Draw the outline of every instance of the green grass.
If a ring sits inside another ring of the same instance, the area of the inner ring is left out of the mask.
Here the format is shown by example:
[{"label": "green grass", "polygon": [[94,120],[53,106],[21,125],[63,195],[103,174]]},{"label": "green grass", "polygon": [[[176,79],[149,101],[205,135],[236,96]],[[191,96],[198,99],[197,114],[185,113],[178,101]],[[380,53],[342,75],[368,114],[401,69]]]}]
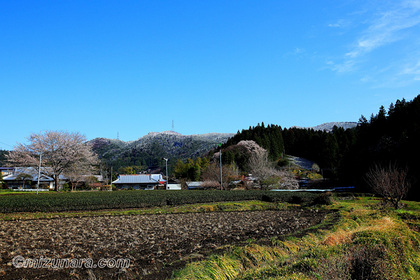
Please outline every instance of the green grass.
[{"label": "green grass", "polygon": [[[283,240],[272,238],[272,246],[263,246],[256,244],[250,244],[244,247],[232,248],[223,255],[213,256],[207,260],[190,264],[183,269],[174,273],[173,279],[420,279],[420,234],[411,227],[409,223],[412,219],[420,217],[420,203],[412,202],[406,202],[406,209],[396,211],[391,208],[384,208],[376,198],[362,197],[351,200],[338,200],[332,205],[322,208],[339,211],[330,214],[324,222],[329,228],[321,226],[313,227],[317,230],[300,238],[291,236]],[[331,227],[331,221],[335,220],[332,215],[338,215],[338,221]]]},{"label": "green grass", "polygon": [[92,211],[75,211],[53,212],[29,212],[7,213],[0,213],[0,220],[16,220],[39,219],[66,218],[75,217],[98,216],[140,215],[159,214],[165,214],[211,212],[249,211],[268,210],[280,210],[299,207],[299,205],[267,202],[251,200],[250,201],[232,202],[222,202],[206,203],[188,204],[176,206],[168,206],[132,209],[112,209]]},{"label": "green grass", "polygon": [[8,189],[0,189],[0,197],[1,195],[5,195],[18,194],[27,193],[29,192],[21,191],[15,191]]},{"label": "green grass", "polygon": [[300,207],[316,207],[321,210],[331,210],[324,221],[304,232],[298,234],[303,237],[290,236],[271,239],[272,246],[258,244],[258,240],[250,240],[245,247],[227,247],[223,255],[214,255],[203,261],[190,263],[183,269],[174,273],[173,279],[420,279],[420,203],[404,201],[405,208],[397,210],[383,206],[380,199],[368,196],[355,197],[350,195],[338,194],[330,205],[330,196],[307,193],[289,193],[253,191],[182,191],[178,192],[158,191],[119,191],[117,192],[101,192],[49,193],[9,195],[0,196],[0,220],[10,220],[112,215],[168,214],[173,213],[228,211],[277,210]]},{"label": "green grass", "polygon": [[[235,201],[260,200],[272,202],[308,203],[306,204],[314,203],[316,198],[320,195],[311,193],[293,193],[261,191],[164,191],[153,190],[155,191],[127,191],[105,192],[67,192],[63,193],[51,192],[37,194],[33,193],[27,193],[16,195],[4,195],[0,196],[0,213],[31,212],[57,212],[80,211],[94,211],[110,209],[145,208],[151,207],[174,206],[187,204],[202,203]],[[324,203],[321,201],[316,203]]]}]

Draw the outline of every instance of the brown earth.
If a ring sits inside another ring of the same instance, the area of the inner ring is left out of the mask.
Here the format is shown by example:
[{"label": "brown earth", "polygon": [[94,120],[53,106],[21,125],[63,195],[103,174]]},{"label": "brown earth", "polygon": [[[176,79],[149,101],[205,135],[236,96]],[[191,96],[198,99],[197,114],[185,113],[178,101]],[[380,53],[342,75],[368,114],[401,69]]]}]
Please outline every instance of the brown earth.
[{"label": "brown earth", "polygon": [[[154,215],[120,216],[110,216],[12,221],[0,221],[0,278],[7,279],[164,279],[171,276],[173,270],[181,268],[188,262],[201,259],[210,254],[221,252],[229,245],[242,245],[251,239],[256,240],[260,243],[269,243],[271,237],[280,237],[301,231],[322,221],[327,213],[322,211],[308,210],[284,210],[276,211],[220,212]],[[13,260],[17,255],[27,259],[41,260],[44,265],[48,265],[47,260],[62,259],[91,259],[93,263],[85,262],[82,268],[76,268],[69,263],[70,268],[16,268],[13,264]],[[131,265],[127,268],[94,268],[100,259],[129,259]]]}]

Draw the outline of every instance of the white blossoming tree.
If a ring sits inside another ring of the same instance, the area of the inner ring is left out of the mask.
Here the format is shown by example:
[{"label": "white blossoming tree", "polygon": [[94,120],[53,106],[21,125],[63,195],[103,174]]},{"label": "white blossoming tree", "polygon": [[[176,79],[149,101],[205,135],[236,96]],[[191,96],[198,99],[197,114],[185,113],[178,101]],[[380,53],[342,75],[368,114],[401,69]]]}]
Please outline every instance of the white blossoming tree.
[{"label": "white blossoming tree", "polygon": [[[41,169],[42,173],[53,178],[55,182],[55,190],[58,190],[59,182],[59,176],[69,171],[74,170],[75,166],[90,166],[98,164],[98,159],[87,142],[85,136],[78,133],[72,133],[64,131],[48,131],[38,134],[33,133],[28,138],[28,144],[23,144],[19,143],[7,157],[8,162],[10,165],[38,167],[40,155],[42,159],[42,167],[47,167]],[[81,173],[84,171],[79,169]]]}]

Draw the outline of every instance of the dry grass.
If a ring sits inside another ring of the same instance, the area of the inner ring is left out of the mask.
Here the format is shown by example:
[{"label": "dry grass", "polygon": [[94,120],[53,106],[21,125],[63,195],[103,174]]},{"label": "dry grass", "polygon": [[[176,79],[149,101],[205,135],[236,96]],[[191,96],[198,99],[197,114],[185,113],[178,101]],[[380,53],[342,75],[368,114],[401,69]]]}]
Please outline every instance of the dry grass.
[{"label": "dry grass", "polygon": [[[405,223],[398,219],[393,210],[375,210],[374,205],[379,202],[364,198],[343,203],[337,202],[331,206],[324,206],[329,209],[339,209],[341,220],[329,230],[320,230],[300,238],[289,238],[285,240],[273,239],[273,246],[263,246],[255,244],[236,249],[223,256],[223,261],[229,263],[229,259],[241,264],[234,274],[210,278],[214,279],[340,279],[420,279],[420,234],[411,230]],[[184,278],[185,274],[181,270],[177,275],[178,279],[208,279],[202,277],[201,268],[206,262],[194,264],[195,270],[189,270],[188,278]]]},{"label": "dry grass", "polygon": [[366,231],[377,231],[381,232],[394,230],[392,229],[395,228],[395,223],[390,217],[386,216],[381,219],[377,220],[374,225],[368,225],[357,227],[356,229],[350,230],[340,229],[327,235],[321,244],[328,246],[334,246],[342,244],[349,244],[352,240],[355,233]]}]

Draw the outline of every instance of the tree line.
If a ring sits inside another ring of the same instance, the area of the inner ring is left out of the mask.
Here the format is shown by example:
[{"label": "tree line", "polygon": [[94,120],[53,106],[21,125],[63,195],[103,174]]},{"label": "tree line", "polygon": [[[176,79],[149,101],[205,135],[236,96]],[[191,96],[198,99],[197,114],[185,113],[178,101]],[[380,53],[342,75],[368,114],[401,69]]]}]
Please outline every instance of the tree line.
[{"label": "tree line", "polygon": [[[267,151],[268,159],[282,165],[286,158],[286,154],[306,158],[317,163],[326,177],[334,179],[341,184],[354,185],[361,191],[369,191],[366,175],[375,166],[387,165],[400,166],[408,171],[407,176],[412,186],[411,197],[420,200],[420,162],[418,158],[420,154],[420,94],[411,101],[403,99],[390,104],[388,110],[381,106],[377,114],[372,114],[369,120],[362,115],[356,128],[348,129],[336,127],[330,132],[298,128],[281,128],[281,126],[271,124],[267,126],[263,123],[240,131],[219,148],[210,151],[208,155],[201,158],[189,159],[185,162],[180,160],[173,166],[174,176],[197,180],[204,177],[205,173],[211,174],[213,169],[217,170],[217,159],[213,159],[215,153],[222,149],[222,162],[232,170],[232,177],[240,175],[247,170],[253,148],[249,143],[244,145],[244,141],[252,140]],[[17,166],[38,166],[40,153],[42,156],[42,165],[52,167],[51,175],[58,186],[58,178],[63,172],[69,174],[73,173],[77,174],[86,173],[92,165],[98,165],[97,157],[86,142],[85,137],[77,133],[57,132],[47,132],[43,134],[32,134],[29,138],[29,144],[19,144],[11,153],[2,151],[0,155],[0,161],[6,159]],[[144,162],[129,162],[130,170],[121,170],[121,172],[138,173]]]},{"label": "tree line", "polygon": [[389,165],[389,163],[406,168],[413,187],[410,192],[416,199],[420,199],[420,162],[418,158],[420,154],[420,94],[411,101],[401,100],[391,103],[388,110],[381,106],[377,114],[372,114],[369,120],[362,115],[356,128],[346,129],[335,126],[331,132],[299,128],[282,128],[276,125],[270,125],[266,126],[262,123],[241,131],[227,141],[222,147],[224,151],[224,162],[235,162],[241,168],[244,161],[244,154],[237,150],[230,148],[243,140],[253,140],[268,151],[269,158],[281,163],[285,154],[302,157],[314,161],[320,166],[326,177],[336,179],[337,184],[356,185],[360,191],[369,191],[366,175],[372,167],[379,165]]},{"label": "tree line", "polygon": [[312,129],[294,128],[283,129],[279,125],[270,125],[266,126],[262,123],[248,129],[240,131],[233,137],[228,140],[222,147],[224,154],[223,162],[235,162],[241,167],[246,160],[242,158],[245,155],[239,150],[229,148],[244,140],[252,140],[262,147],[267,150],[269,158],[280,163],[285,159],[285,154],[306,158],[316,162],[326,170],[335,170],[349,150],[355,141],[356,134],[355,130],[349,129],[345,130],[342,128],[334,127],[332,132],[318,131]]},{"label": "tree line", "polygon": [[343,160],[341,167],[341,172],[340,176],[344,181],[358,185],[365,189],[367,187],[365,175],[374,165],[388,166],[390,163],[408,171],[407,177],[412,183],[410,198],[420,199],[420,163],[419,159],[420,153],[420,94],[411,101],[401,100],[397,100],[395,104],[391,103],[387,111],[382,105],[377,114],[372,114],[368,121],[363,115],[359,120],[356,130],[356,137],[354,145],[351,146],[347,155]]},{"label": "tree line", "polygon": [[[273,160],[277,160],[284,156],[284,152],[285,150],[281,126],[271,124],[266,127],[263,121],[260,126],[259,124],[246,130],[238,131],[236,135],[230,138],[222,147],[223,149],[236,144],[243,140],[253,140],[260,146],[268,151],[269,158]],[[236,156],[231,154],[232,152],[227,151],[225,157],[229,162],[229,158],[233,158]]]}]

